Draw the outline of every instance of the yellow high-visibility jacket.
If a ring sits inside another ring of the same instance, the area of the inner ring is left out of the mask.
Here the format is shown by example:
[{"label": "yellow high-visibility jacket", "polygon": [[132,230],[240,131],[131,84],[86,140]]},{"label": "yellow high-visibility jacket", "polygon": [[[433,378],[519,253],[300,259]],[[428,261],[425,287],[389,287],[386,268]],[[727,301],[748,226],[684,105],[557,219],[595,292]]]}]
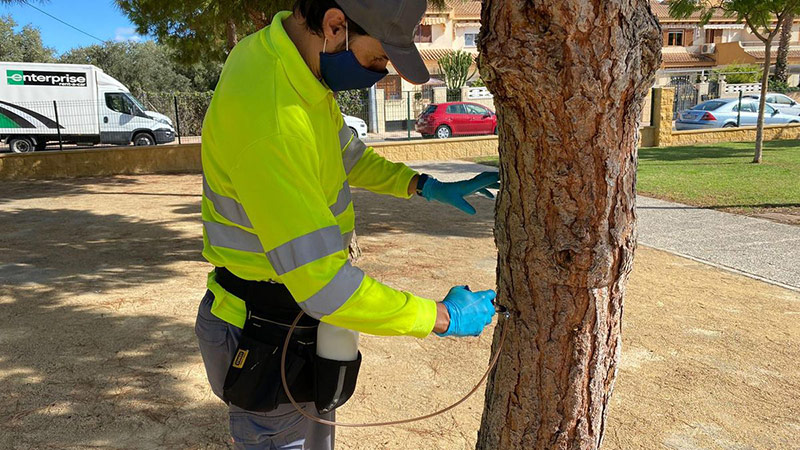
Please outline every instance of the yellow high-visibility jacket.
[{"label": "yellow high-visibility jacket", "polygon": [[[242,279],[283,283],[306,313],[329,324],[372,334],[426,336],[433,330],[436,314],[436,302],[393,289],[374,280],[348,262],[348,247],[355,219],[349,186],[362,187],[375,192],[408,199],[408,185],[416,172],[402,164],[389,162],[364,145],[347,127],[332,92],[315,77],[284,30],[282,21],[292,13],[283,11],[275,16],[271,25],[242,40],[229,55],[202,127],[204,257],[214,266],[225,267]],[[245,303],[220,287],[212,270],[208,277],[208,287],[215,295],[212,313],[235,326],[244,327]]]}]

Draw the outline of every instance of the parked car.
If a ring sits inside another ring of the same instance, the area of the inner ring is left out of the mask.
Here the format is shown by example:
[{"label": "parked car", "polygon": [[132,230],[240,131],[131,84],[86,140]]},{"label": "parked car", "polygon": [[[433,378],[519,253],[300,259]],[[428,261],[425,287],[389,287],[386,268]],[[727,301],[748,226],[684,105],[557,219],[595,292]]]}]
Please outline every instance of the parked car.
[{"label": "parked car", "polygon": [[[800,103],[785,95],[777,93],[767,93],[766,98],[766,104],[776,109],[781,113],[797,116],[800,116]],[[760,94],[745,94],[744,98],[754,99],[757,103],[760,98]]]},{"label": "parked car", "polygon": [[427,138],[435,136],[439,139],[443,139],[459,135],[475,135],[496,134],[497,128],[497,119],[495,113],[482,105],[466,102],[448,102],[450,103],[431,104],[419,115],[416,121],[415,130]]},{"label": "parked car", "polygon": [[[739,98],[709,100],[699,104],[692,108],[679,114],[676,123],[676,130],[689,130],[736,127],[739,114]],[[753,126],[757,125],[758,109],[758,103],[749,97],[741,101],[741,126]],[[776,124],[800,123],[800,117],[786,114],[781,114],[778,110],[767,104],[765,108],[765,124],[771,125]]]},{"label": "parked car", "polygon": [[350,128],[354,135],[361,139],[366,138],[368,129],[365,121],[359,118],[347,115],[342,115],[344,116],[344,120],[348,127]]}]

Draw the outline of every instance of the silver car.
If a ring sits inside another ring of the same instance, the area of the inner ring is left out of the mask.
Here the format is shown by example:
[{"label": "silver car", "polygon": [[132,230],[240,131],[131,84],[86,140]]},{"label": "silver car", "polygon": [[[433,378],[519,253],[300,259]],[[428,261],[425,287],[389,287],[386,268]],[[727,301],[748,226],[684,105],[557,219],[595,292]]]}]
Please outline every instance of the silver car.
[{"label": "silver car", "polygon": [[[776,109],[781,113],[797,116],[800,116],[800,103],[785,95],[777,93],[767,93],[766,98],[766,104]],[[748,94],[743,97],[753,99],[758,102],[761,94]]]},{"label": "silver car", "polygon": [[[694,130],[716,128],[725,128],[736,127],[740,116],[740,126],[756,126],[758,116],[758,103],[750,98],[743,98],[741,102],[741,113],[739,113],[739,98],[709,100],[699,104],[692,108],[679,114],[675,125],[677,130]],[[765,108],[765,124],[770,125],[777,124],[800,123],[800,117],[781,113],[774,108],[767,104]]]}]

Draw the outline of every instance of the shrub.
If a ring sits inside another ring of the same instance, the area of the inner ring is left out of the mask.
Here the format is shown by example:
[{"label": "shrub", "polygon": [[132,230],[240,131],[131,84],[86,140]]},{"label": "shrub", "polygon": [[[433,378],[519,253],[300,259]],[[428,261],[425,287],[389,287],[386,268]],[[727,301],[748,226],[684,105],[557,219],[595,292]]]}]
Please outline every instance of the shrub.
[{"label": "shrub", "polygon": [[713,70],[711,78],[714,81],[719,81],[721,75],[725,74],[725,81],[730,84],[758,83],[760,80],[763,72],[760,66],[753,64],[733,64]]}]

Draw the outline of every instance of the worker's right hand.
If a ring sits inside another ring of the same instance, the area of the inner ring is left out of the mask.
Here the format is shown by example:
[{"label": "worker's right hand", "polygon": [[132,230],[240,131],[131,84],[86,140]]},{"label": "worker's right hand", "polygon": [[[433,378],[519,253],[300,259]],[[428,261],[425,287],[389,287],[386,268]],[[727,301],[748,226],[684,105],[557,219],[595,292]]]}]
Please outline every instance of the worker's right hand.
[{"label": "worker's right hand", "polygon": [[493,302],[496,296],[495,291],[491,290],[472,292],[465,286],[455,286],[449,292],[443,301],[450,317],[449,326],[444,333],[436,333],[439,337],[452,336],[478,336],[491,321],[495,313],[495,308]]}]

